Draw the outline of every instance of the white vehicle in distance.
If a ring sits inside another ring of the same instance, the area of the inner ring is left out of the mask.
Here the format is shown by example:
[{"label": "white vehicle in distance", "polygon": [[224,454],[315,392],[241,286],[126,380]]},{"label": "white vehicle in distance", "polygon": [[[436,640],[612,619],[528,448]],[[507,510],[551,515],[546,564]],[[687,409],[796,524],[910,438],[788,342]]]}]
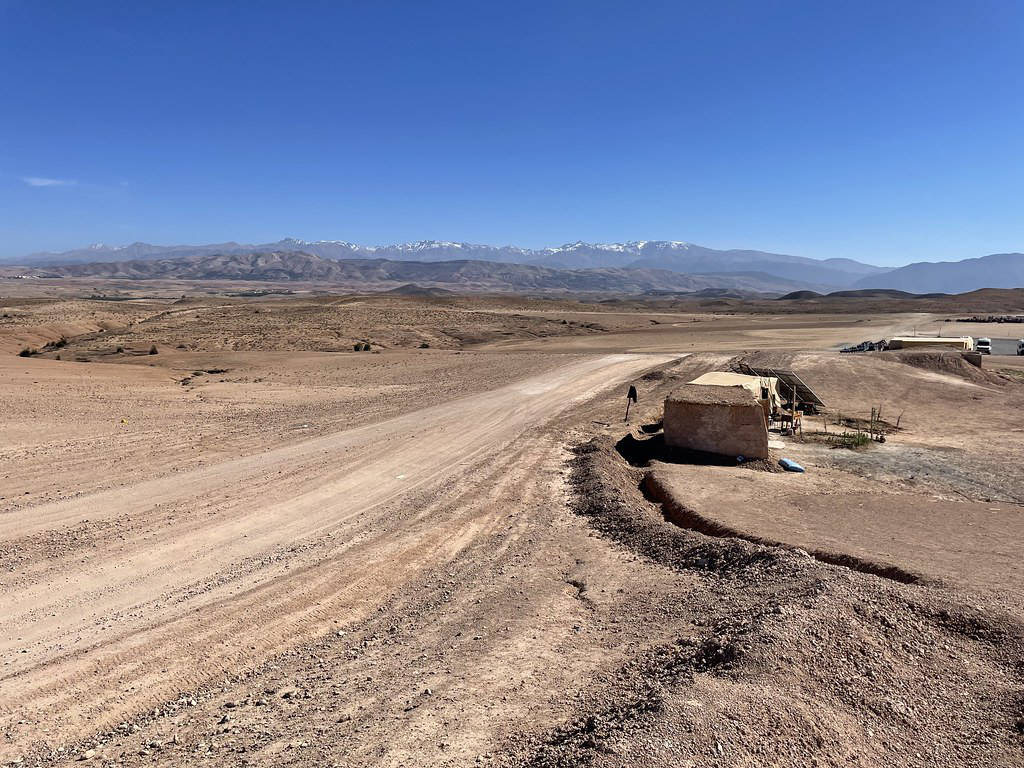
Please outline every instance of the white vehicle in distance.
[{"label": "white vehicle in distance", "polygon": [[1017,350],[1016,354],[1019,356],[1024,356],[1024,339],[1019,339],[1017,345]]},{"label": "white vehicle in distance", "polygon": [[991,339],[987,338],[979,338],[977,341],[976,352],[983,354],[992,354]]}]

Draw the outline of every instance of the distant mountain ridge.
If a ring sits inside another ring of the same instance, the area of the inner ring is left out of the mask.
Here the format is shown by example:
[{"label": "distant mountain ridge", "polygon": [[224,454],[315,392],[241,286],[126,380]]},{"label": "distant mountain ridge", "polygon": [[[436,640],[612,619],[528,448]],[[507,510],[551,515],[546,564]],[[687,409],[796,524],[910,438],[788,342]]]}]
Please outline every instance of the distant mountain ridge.
[{"label": "distant mountain ridge", "polygon": [[1001,253],[954,262],[918,262],[893,270],[882,275],[870,275],[858,280],[853,287],[858,289],[877,288],[887,288],[916,293],[961,293],[986,288],[1015,288],[1024,287],[1024,253]]},{"label": "distant mountain ridge", "polygon": [[39,277],[63,278],[221,280],[321,282],[357,289],[383,290],[398,289],[409,284],[468,292],[598,292],[635,294],[655,291],[689,293],[707,290],[726,290],[749,294],[778,294],[806,285],[760,273],[744,273],[689,275],[650,268],[620,268],[560,269],[538,265],[475,260],[421,261],[402,261],[379,258],[335,260],[299,251],[206,254],[109,262],[91,262],[32,268],[31,272]]},{"label": "distant mountain ridge", "polygon": [[632,241],[624,243],[596,244],[579,241],[553,248],[537,249],[430,240],[382,246],[365,246],[339,240],[310,241],[286,238],[275,243],[248,245],[235,242],[192,246],[159,246],[140,242],[118,247],[100,244],[61,253],[35,253],[17,261],[20,265],[35,266],[97,262],[184,258],[203,255],[242,253],[302,252],[332,260],[347,260],[363,258],[429,262],[463,260],[522,264],[561,269],[615,268],[665,270],[685,274],[766,274],[775,278],[828,288],[846,288],[863,278],[884,273],[887,269],[847,259],[822,260],[753,250],[718,250],[681,241]]},{"label": "distant mountain ridge", "polygon": [[431,240],[381,246],[366,246],[340,240],[305,241],[288,237],[275,243],[252,245],[230,242],[216,244],[159,246],[141,242],[115,247],[100,244],[61,253],[38,253],[5,263],[29,266],[51,266],[101,262],[186,259],[202,256],[265,253],[304,253],[331,261],[380,259],[397,262],[425,262],[466,261],[524,265],[564,270],[608,269],[659,270],[685,275],[733,275],[746,278],[749,287],[753,276],[767,277],[759,291],[789,291],[803,288],[833,292],[837,290],[892,289],[915,293],[955,293],[985,288],[1012,288],[1024,286],[1024,253],[1002,253],[955,262],[920,262],[897,268],[884,268],[849,259],[817,259],[745,249],[719,250],[681,241],[632,241],[623,243],[597,244],[579,241],[552,248],[537,249]]}]

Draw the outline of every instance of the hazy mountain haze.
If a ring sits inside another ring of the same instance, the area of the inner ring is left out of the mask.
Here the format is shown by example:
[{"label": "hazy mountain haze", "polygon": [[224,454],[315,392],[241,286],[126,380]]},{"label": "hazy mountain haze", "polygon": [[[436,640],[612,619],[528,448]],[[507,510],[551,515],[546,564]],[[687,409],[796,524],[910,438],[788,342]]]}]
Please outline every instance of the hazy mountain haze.
[{"label": "hazy mountain haze", "polygon": [[856,288],[889,288],[918,293],[940,292],[951,293],[961,293],[989,287],[1004,288],[1024,288],[1024,253],[1004,253],[952,262],[918,262],[883,274],[867,276],[856,282]]}]

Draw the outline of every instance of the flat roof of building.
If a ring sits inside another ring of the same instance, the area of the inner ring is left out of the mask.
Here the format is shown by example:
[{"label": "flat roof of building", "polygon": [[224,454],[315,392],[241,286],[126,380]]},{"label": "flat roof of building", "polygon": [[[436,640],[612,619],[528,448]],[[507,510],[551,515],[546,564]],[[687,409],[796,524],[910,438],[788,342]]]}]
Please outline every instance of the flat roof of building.
[{"label": "flat roof of building", "polygon": [[973,342],[973,338],[968,336],[956,337],[936,337],[914,336],[893,336],[890,341],[910,342],[927,343],[943,343],[947,342],[960,343],[969,343]]},{"label": "flat roof of building", "polygon": [[760,407],[754,394],[742,386],[727,386],[696,384],[686,384],[672,391],[666,398],[666,402],[673,402],[731,406],[755,406]]},{"label": "flat roof of building", "polygon": [[754,385],[761,386],[767,379],[769,386],[773,386],[777,378],[769,376],[757,376],[732,372],[714,371],[703,374],[688,383],[693,384],[727,386],[743,386]]}]

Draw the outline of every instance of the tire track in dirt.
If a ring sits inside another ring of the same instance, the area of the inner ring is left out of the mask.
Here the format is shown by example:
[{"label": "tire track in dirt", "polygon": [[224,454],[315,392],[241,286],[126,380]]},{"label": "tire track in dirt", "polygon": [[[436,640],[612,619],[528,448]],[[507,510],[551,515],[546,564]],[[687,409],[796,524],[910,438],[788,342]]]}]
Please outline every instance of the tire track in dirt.
[{"label": "tire track in dirt", "polygon": [[[87,519],[105,521],[132,520],[128,545],[115,533],[96,540],[85,558],[74,552],[45,559],[30,585],[0,587],[0,651],[10,660],[0,675],[0,726],[14,737],[0,748],[3,757],[14,755],[37,738],[51,744],[107,728],[135,713],[224,674],[252,668],[268,656],[325,631],[340,615],[347,623],[365,616],[425,567],[451,559],[493,521],[494,501],[460,508],[463,513],[437,516],[430,501],[460,496],[474,487],[473,464],[500,464],[502,452],[518,435],[614,383],[668,358],[618,355],[583,360],[545,375],[373,425],[115,491],[20,510],[0,520],[0,544]],[[284,546],[298,550],[281,560],[274,556]],[[51,726],[45,736],[31,726],[44,722]],[[55,710],[63,714],[56,725],[47,716]],[[408,508],[409,501],[428,502],[419,510]]]}]

